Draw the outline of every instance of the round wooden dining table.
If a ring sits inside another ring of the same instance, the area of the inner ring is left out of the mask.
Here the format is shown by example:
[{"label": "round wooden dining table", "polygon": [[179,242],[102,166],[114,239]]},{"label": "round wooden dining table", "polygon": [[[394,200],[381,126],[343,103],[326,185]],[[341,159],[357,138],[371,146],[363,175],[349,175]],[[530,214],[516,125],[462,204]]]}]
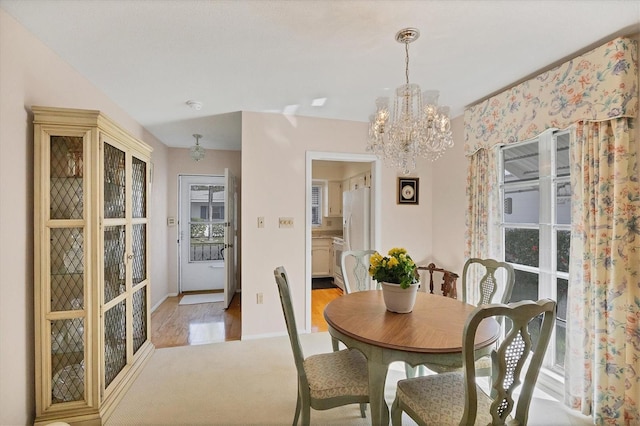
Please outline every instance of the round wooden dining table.
[{"label": "round wooden dining table", "polygon": [[[451,298],[418,291],[415,305],[411,313],[398,314],[387,311],[383,299],[382,290],[372,290],[346,294],[333,300],[325,307],[324,316],[332,337],[344,343],[347,347],[359,349],[366,357],[368,364],[371,417],[372,425],[389,425],[389,408],[384,397],[384,390],[388,367],[393,361],[402,361],[414,367],[428,362],[457,367],[462,366],[462,350],[463,332],[467,318],[476,307]],[[499,325],[494,319],[486,319],[478,328],[475,341],[476,357],[481,356],[491,351],[492,345],[499,337]]]}]

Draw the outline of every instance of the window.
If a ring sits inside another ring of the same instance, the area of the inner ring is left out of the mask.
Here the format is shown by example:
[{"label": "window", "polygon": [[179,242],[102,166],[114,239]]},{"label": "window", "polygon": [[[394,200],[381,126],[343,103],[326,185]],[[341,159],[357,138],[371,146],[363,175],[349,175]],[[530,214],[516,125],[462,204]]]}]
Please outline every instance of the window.
[{"label": "window", "polygon": [[322,226],[322,196],[323,186],[320,184],[313,183],[312,187],[311,218],[312,226]]},{"label": "window", "polygon": [[570,239],[571,199],[569,152],[570,133],[566,131],[549,131],[542,134],[536,139],[503,147],[500,154],[501,196],[503,208],[501,225],[505,260],[513,265],[516,275],[511,302],[527,299],[551,298],[557,301],[557,319],[553,337],[545,359],[545,366],[562,374],[564,366],[569,250]]}]

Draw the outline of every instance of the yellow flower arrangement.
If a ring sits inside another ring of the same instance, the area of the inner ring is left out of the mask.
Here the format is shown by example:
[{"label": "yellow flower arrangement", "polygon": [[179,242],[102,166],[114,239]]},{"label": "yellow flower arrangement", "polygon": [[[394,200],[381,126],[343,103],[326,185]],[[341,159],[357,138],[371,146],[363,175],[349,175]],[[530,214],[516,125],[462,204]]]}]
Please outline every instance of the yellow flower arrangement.
[{"label": "yellow flower arrangement", "polygon": [[410,285],[419,282],[415,263],[404,248],[393,248],[388,252],[388,256],[382,256],[377,252],[370,256],[370,262],[369,273],[373,279],[379,282],[386,282],[400,284],[401,288],[407,289]]}]

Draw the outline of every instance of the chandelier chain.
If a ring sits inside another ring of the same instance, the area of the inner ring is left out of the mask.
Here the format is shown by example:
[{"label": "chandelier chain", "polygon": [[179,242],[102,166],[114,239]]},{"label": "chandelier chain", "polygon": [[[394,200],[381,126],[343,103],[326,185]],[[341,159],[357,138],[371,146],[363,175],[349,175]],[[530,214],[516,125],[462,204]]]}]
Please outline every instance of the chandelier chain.
[{"label": "chandelier chain", "polygon": [[406,53],[405,66],[406,83],[408,86],[409,82],[409,43],[407,42],[405,42],[405,55]]}]

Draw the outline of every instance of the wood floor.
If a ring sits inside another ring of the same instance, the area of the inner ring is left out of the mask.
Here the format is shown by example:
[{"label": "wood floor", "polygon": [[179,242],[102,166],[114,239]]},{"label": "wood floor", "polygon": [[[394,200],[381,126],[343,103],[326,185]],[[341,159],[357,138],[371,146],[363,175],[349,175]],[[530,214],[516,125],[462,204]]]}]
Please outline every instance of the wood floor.
[{"label": "wood floor", "polygon": [[[236,294],[227,310],[222,309],[223,302],[186,305],[179,305],[182,295],[167,298],[151,315],[151,339],[156,348],[160,348],[195,345],[236,340],[241,340],[241,299],[240,294]],[[312,290],[312,332],[318,332],[327,331],[327,325],[323,316],[324,307],[333,299],[342,295],[342,291],[338,288]]]}]

